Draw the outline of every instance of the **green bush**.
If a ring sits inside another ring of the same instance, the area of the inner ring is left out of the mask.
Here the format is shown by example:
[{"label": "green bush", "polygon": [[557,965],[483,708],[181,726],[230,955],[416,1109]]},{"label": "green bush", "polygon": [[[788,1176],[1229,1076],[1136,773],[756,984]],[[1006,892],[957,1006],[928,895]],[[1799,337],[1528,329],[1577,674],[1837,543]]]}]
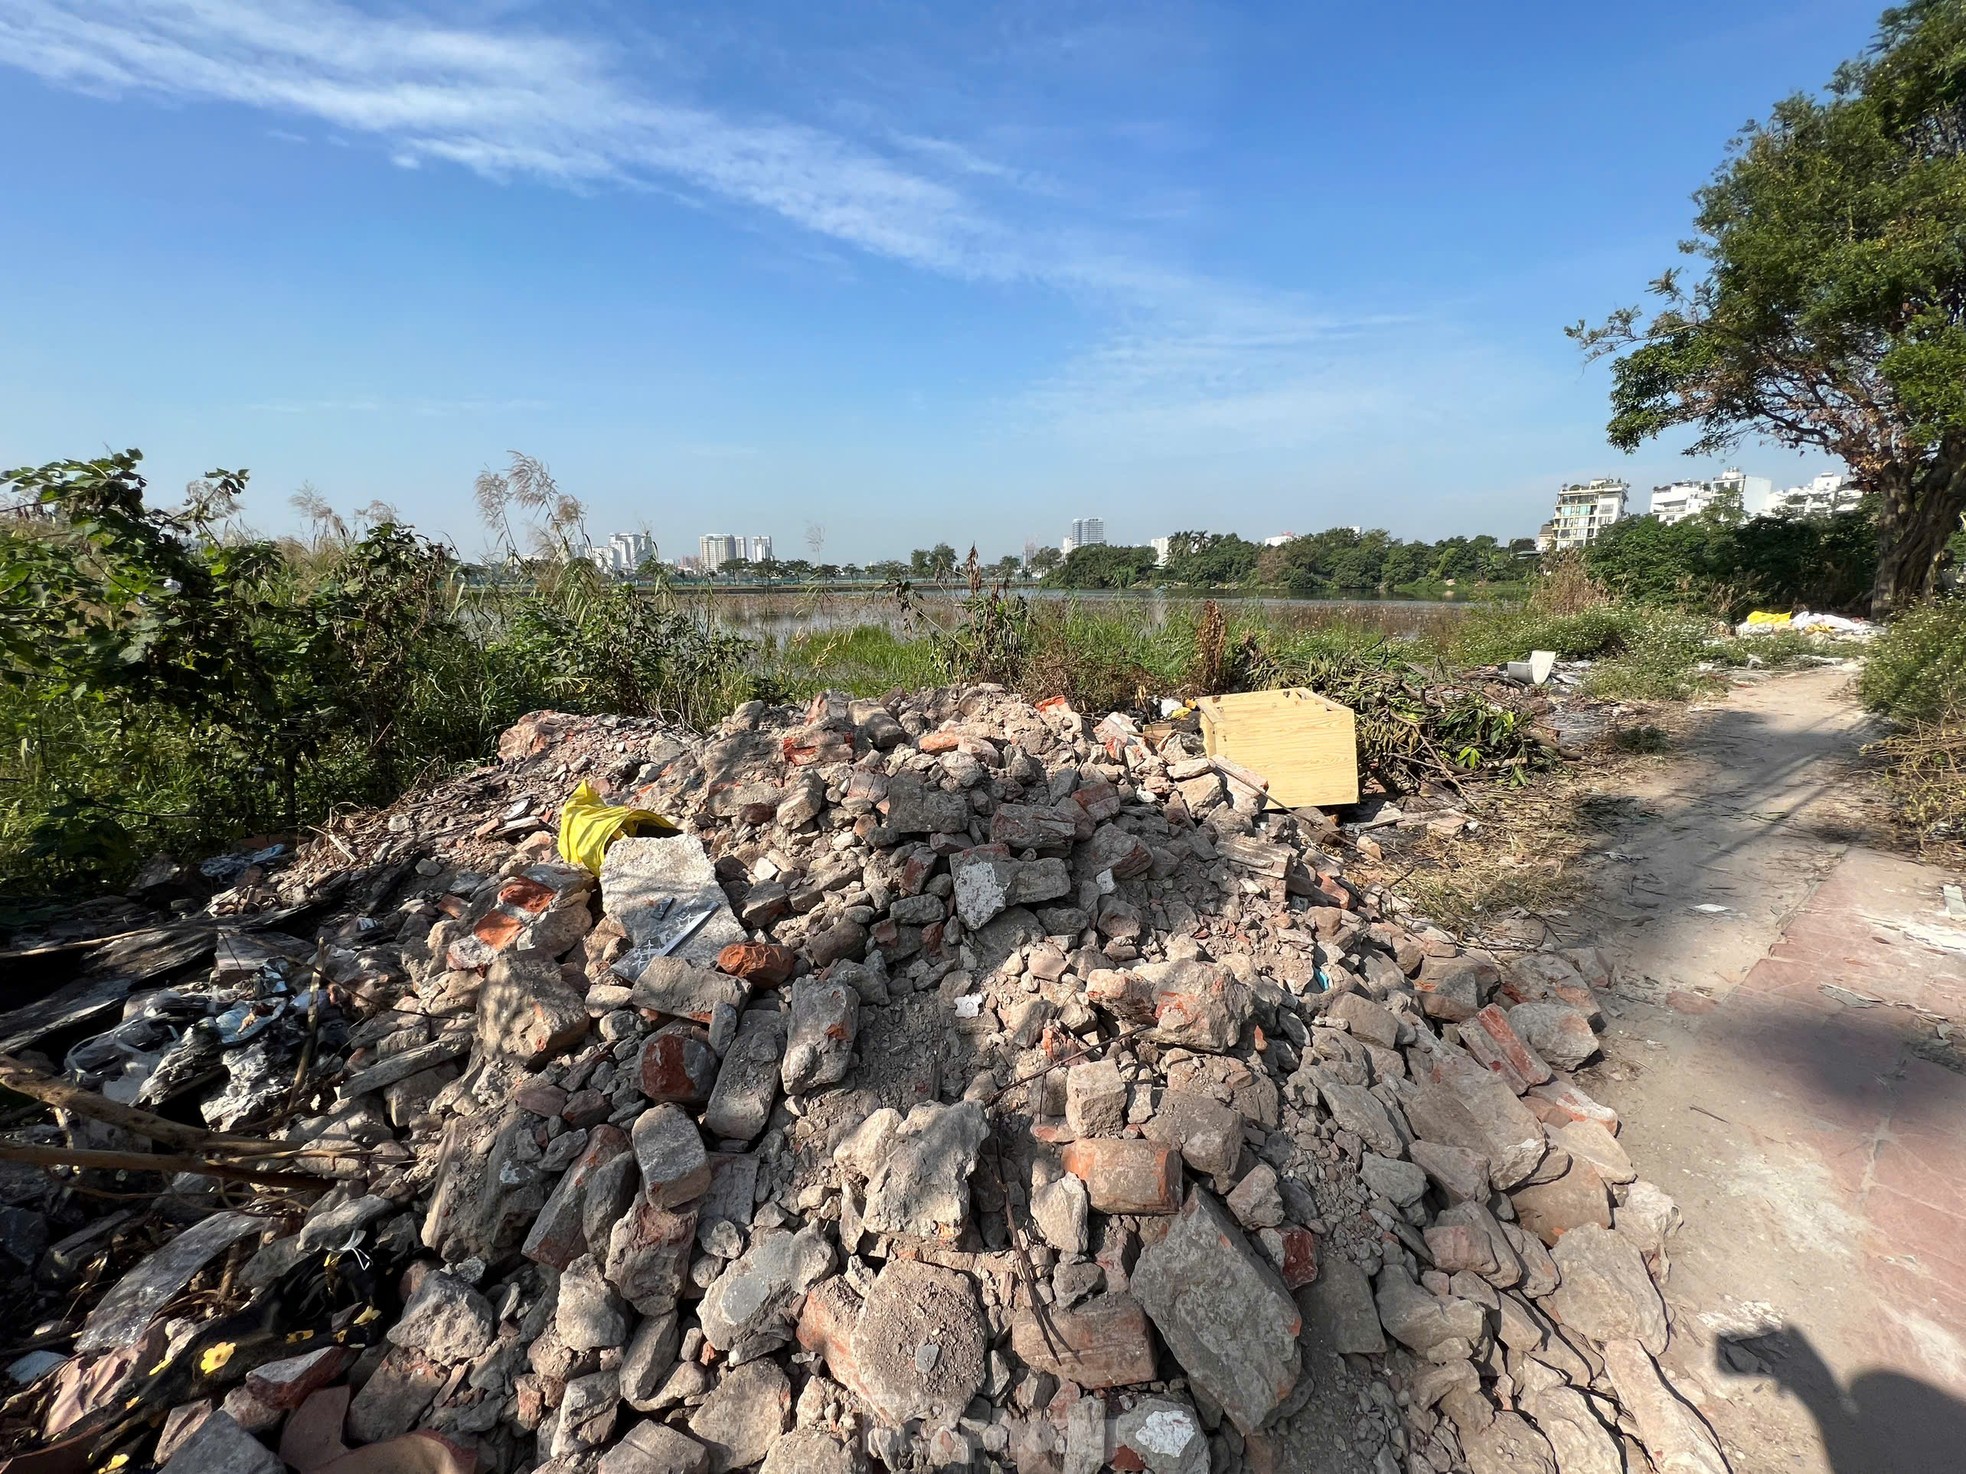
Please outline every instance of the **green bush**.
[{"label": "green bush", "polygon": [[147,506],[137,451],[10,472],[0,482],[25,498],[30,512],[0,524],[0,892],[45,894],[79,882],[115,883],[159,848],[199,854],[251,835],[316,823],[335,803],[387,803],[427,768],[482,757],[504,725],[536,707],[662,715],[707,724],[759,689],[750,643],[691,617],[664,598],[606,581],[585,561],[542,560],[518,597],[468,588],[450,552],[390,520],[304,548],[237,535],[227,524],[247,481],[244,472],[215,472],[175,511]]},{"label": "green bush", "polygon": [[1588,572],[1620,599],[1687,606],[1737,619],[1754,609],[1788,610],[1798,605],[1820,611],[1861,611],[1867,604],[1875,574],[1877,549],[1874,519],[1864,510],[1820,518],[1741,518],[1737,510],[1720,507],[1668,526],[1652,516],[1628,518],[1608,526],[1583,553]]},{"label": "green bush", "polygon": [[1859,693],[1867,706],[1900,724],[1935,723],[1966,716],[1966,597],[1950,596],[1926,602],[1894,620],[1872,645],[1859,684]]},{"label": "green bush", "polygon": [[1569,613],[1554,613],[1543,608],[1533,598],[1524,604],[1474,611],[1450,640],[1450,654],[1470,664],[1490,664],[1525,659],[1532,650],[1549,650],[1565,660],[1597,659],[1623,650],[1650,622],[1647,613],[1628,605],[1607,603]]}]

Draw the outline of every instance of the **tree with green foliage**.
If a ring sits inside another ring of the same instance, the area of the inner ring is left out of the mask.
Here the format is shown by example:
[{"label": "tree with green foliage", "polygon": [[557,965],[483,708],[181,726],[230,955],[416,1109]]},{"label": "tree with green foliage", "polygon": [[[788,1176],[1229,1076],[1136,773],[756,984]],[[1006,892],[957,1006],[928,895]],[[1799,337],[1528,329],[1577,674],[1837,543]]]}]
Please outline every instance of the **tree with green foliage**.
[{"label": "tree with green foliage", "polygon": [[[248,481],[245,471],[216,471],[192,485],[184,505],[171,511],[146,505],[140,453],[133,451],[4,472],[0,481],[43,514],[0,528],[0,686],[8,691],[4,719],[37,793],[13,792],[14,814],[27,833],[26,852],[55,864],[126,864],[127,816],[161,800],[228,814],[245,828],[294,825],[311,806],[309,773],[324,766],[370,774],[376,795],[394,793],[419,736],[413,692],[434,662],[453,656],[466,638],[455,620],[455,563],[448,551],[391,522],[319,542],[301,568],[273,542],[239,536],[227,527]],[[148,751],[171,752],[186,780],[164,795],[142,767]],[[111,760],[98,766],[77,758],[99,748]]]},{"label": "tree with green foliage", "polygon": [[1045,585],[1064,589],[1121,589],[1133,587],[1146,581],[1157,565],[1157,556],[1153,547],[1098,544],[1078,547],[1044,578]]},{"label": "tree with green foliage", "polygon": [[1620,309],[1595,328],[1580,323],[1569,330],[1591,356],[1614,355],[1610,439],[1626,451],[1678,425],[1697,429],[1689,454],[1712,454],[1752,436],[1838,456],[1876,501],[1877,563],[1870,605],[1879,616],[1901,610],[1931,591],[1942,550],[1966,510],[1966,0],[1915,0],[1885,12],[1871,50],[1838,70],[1823,97],[1792,95],[1739,135],[1712,181],[1697,193],[1696,237],[1682,248],[1702,261],[1704,274],[1690,285],[1669,270],[1651,288],[1664,305],[1647,321],[1636,307]]},{"label": "tree with green foliage", "polygon": [[1057,567],[1064,557],[1059,548],[1047,545],[1037,549],[1030,559],[1030,566],[1032,570],[1041,575],[1048,573]]},{"label": "tree with green foliage", "polygon": [[1171,537],[1169,558],[1161,574],[1168,582],[1199,588],[1226,587],[1242,583],[1253,576],[1262,548],[1232,533],[1183,532]]}]

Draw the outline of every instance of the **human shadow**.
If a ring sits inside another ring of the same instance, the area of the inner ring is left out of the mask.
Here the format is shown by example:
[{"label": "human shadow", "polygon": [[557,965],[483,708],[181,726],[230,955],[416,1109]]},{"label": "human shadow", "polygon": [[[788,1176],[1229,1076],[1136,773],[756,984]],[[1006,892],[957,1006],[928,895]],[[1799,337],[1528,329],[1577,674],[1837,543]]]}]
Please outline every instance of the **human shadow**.
[{"label": "human shadow", "polygon": [[1915,1378],[1889,1371],[1862,1372],[1845,1389],[1803,1332],[1792,1327],[1779,1327],[1750,1336],[1721,1338],[1716,1358],[1720,1372],[1733,1375],[1767,1375],[1806,1405],[1818,1427],[1833,1474],[1932,1474],[1941,1470],[1966,1468],[1966,1402]]}]

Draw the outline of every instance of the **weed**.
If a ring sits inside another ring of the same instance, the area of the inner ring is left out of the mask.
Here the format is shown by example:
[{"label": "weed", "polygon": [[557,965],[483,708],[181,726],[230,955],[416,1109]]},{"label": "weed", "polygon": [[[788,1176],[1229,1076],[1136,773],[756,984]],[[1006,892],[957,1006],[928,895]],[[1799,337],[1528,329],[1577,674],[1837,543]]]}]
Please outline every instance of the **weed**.
[{"label": "weed", "polygon": [[1670,750],[1672,738],[1661,728],[1650,723],[1620,728],[1612,733],[1612,745],[1620,752],[1637,755],[1655,755]]},{"label": "weed", "polygon": [[1966,597],[1953,596],[1931,601],[1900,616],[1871,647],[1858,689],[1867,706],[1898,723],[1941,723],[1966,714]]},{"label": "weed", "polygon": [[1619,653],[1598,663],[1590,672],[1584,687],[1589,694],[1606,700],[1660,702],[1685,701],[1718,688],[1719,678],[1703,666],[1711,655],[1709,626],[1700,619],[1653,610],[1624,639]]},{"label": "weed", "polygon": [[1943,848],[1956,855],[1966,844],[1966,722],[1952,720],[1916,725],[1868,746],[1864,754],[1874,759],[1902,826],[1921,848]]}]

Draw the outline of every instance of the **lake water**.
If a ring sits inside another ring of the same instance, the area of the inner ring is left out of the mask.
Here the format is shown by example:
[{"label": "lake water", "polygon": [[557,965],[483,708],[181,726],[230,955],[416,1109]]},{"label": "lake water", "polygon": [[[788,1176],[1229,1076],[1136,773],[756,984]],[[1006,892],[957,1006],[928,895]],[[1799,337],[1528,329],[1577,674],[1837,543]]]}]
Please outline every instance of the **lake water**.
[{"label": "lake water", "polygon": [[[1130,604],[1155,625],[1164,621],[1172,610],[1194,607],[1214,596],[1230,611],[1261,609],[1268,618],[1290,625],[1313,627],[1337,622],[1371,624],[1390,634],[1416,634],[1458,619],[1477,604],[1471,601],[1398,598],[1305,599],[1265,596],[1216,596],[1165,591],[1064,591],[1032,588],[1011,591],[1037,605],[1074,601],[1087,605]],[[718,623],[750,638],[784,640],[799,634],[875,626],[906,634],[919,629],[893,596],[872,590],[765,590],[693,588],[679,594],[686,604],[704,611]],[[917,586],[913,592],[920,618],[936,621],[953,616],[966,590]]]}]

